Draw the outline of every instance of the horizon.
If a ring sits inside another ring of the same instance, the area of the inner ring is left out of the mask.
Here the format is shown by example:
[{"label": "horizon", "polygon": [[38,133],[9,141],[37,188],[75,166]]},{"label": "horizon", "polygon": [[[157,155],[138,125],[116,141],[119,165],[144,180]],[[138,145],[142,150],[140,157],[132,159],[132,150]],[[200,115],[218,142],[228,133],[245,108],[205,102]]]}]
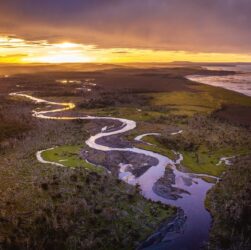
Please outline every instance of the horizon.
[{"label": "horizon", "polygon": [[225,1],[215,0],[206,3],[196,0],[191,1],[157,0],[149,0],[144,3],[140,1],[128,2],[123,0],[115,1],[111,0],[104,2],[99,0],[89,1],[70,0],[36,2],[29,0],[25,2],[15,0],[0,3],[0,63],[15,63],[22,64],[45,63],[55,64],[62,63],[167,63],[175,61],[187,61],[199,63],[214,63],[251,62],[251,39],[249,29],[251,3],[245,0],[229,0]]},{"label": "horizon", "polygon": [[96,45],[89,45],[72,43],[68,42],[54,43],[50,44],[46,41],[27,41],[16,37],[2,36],[0,35],[0,63],[31,64],[41,63],[50,64],[77,63],[118,63],[122,64],[131,63],[185,63],[183,62],[192,63],[251,63],[251,55],[247,54],[243,54],[212,52],[201,52],[179,51],[158,50],[150,49],[120,48],[96,48]]}]

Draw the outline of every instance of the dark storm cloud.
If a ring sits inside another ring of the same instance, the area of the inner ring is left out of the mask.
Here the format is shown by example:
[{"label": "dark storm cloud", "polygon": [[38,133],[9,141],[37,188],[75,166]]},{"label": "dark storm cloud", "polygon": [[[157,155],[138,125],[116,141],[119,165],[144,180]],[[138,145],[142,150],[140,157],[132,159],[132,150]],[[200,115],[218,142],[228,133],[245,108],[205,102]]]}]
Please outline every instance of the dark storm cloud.
[{"label": "dark storm cloud", "polygon": [[251,0],[130,0],[35,0],[0,0],[0,32],[17,35],[27,39],[57,41],[67,40],[97,45],[105,48],[116,47],[147,48],[155,49],[182,50],[197,52],[238,52],[251,53],[251,34],[250,30],[251,16]]}]

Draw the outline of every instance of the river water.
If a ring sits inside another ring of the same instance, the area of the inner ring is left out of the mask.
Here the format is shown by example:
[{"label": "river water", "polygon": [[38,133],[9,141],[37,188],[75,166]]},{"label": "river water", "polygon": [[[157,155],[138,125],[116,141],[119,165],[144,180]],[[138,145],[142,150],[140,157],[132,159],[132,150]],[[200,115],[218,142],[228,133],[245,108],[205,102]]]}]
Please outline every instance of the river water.
[{"label": "river water", "polygon": [[[179,155],[179,160],[173,161],[165,156],[149,151],[133,147],[131,148],[115,148],[97,143],[99,138],[111,136],[117,134],[121,134],[136,128],[136,122],[128,119],[109,117],[83,116],[67,117],[69,116],[53,116],[54,113],[70,110],[76,107],[73,103],[59,103],[48,101],[28,95],[24,93],[12,93],[9,95],[27,98],[38,103],[43,103],[60,107],[53,110],[37,111],[33,109],[33,116],[37,118],[59,120],[110,120],[119,121],[121,125],[116,129],[110,132],[104,128],[98,133],[87,140],[86,143],[90,148],[103,151],[128,151],[139,154],[143,154],[157,159],[158,163],[154,166],[150,167],[147,171],[137,178],[131,173],[126,171],[126,167],[123,162],[117,167],[121,169],[120,178],[132,185],[139,184],[142,191],[142,195],[146,198],[166,204],[176,206],[180,208],[184,211],[186,218],[185,222],[181,229],[175,232],[167,232],[158,244],[153,245],[146,249],[161,249],[184,250],[198,250],[208,239],[209,231],[211,223],[211,216],[205,208],[204,203],[207,191],[211,188],[213,184],[208,183],[201,179],[200,177],[209,175],[183,173],[176,168],[182,159],[182,155]],[[172,168],[175,178],[175,182],[174,187],[184,190],[185,192],[181,194],[179,198],[175,200],[164,198],[153,191],[154,184],[164,175],[166,167]],[[42,157],[41,153],[46,150],[37,151],[37,159],[43,163],[50,163],[59,166],[64,166],[61,164],[56,164],[52,162],[45,161]],[[136,138],[141,139],[142,135]],[[181,133],[182,131],[176,132]]]}]

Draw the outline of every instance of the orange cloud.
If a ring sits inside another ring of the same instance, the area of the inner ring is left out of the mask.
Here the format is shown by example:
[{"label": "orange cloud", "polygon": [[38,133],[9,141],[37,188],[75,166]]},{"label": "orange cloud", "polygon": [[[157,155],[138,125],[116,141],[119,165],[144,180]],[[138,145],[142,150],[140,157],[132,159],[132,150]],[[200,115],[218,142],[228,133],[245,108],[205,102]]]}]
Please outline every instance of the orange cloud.
[{"label": "orange cloud", "polygon": [[94,44],[99,48],[117,48],[146,49],[170,51],[177,51],[204,52],[244,54],[251,53],[251,36],[250,29],[251,17],[250,13],[251,7],[251,1],[247,0],[151,0],[144,1],[140,0],[93,0],[89,1],[77,0],[46,0],[40,1],[28,0],[22,1],[18,0],[2,1],[0,3],[0,32],[11,33],[30,41],[45,40],[51,43],[66,41],[82,44]]},{"label": "orange cloud", "polygon": [[3,63],[80,63],[87,62],[118,63],[141,62],[165,62],[180,61],[203,62],[251,62],[251,55],[247,54],[225,53],[196,53],[185,51],[154,50],[148,49],[118,48],[98,48],[94,45],[87,45],[79,43],[64,42],[50,43],[44,40],[33,41],[29,41],[13,36],[0,36],[0,62]]}]

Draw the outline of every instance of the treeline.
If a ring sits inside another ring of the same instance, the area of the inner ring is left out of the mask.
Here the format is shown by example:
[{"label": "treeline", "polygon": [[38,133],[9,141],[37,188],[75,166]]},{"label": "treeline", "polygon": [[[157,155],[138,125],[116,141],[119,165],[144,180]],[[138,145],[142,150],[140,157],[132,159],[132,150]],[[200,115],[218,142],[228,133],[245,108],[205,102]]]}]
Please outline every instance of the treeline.
[{"label": "treeline", "polygon": [[133,106],[133,107],[149,105],[149,102],[152,98],[146,95],[135,93],[128,91],[123,92],[119,92],[113,91],[115,92],[104,92],[96,93],[88,99],[84,98],[84,100],[77,105],[81,108],[93,109],[96,108],[102,108],[118,106]]}]

